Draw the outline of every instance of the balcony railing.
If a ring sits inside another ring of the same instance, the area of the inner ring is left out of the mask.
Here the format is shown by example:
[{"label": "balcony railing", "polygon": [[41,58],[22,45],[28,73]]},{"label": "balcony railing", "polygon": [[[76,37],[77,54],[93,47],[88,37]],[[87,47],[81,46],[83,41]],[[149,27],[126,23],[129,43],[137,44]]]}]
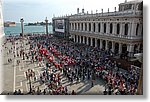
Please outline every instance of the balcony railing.
[{"label": "balcony railing", "polygon": [[93,34],[93,37],[95,35],[99,35],[107,37],[116,37],[124,39],[134,39],[132,40],[136,39],[134,40],[142,39],[142,36],[136,36],[124,35],[116,34],[112,34],[108,33],[107,35],[107,33],[99,32],[94,32],[90,31],[92,32],[86,31],[72,30],[69,32],[78,32],[83,34],[84,32],[85,36],[87,34]]}]

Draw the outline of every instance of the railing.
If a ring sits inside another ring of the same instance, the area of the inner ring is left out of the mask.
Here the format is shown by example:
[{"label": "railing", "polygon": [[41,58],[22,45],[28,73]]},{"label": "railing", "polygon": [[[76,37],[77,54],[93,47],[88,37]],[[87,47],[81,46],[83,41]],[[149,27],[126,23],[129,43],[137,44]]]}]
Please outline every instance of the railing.
[{"label": "railing", "polygon": [[142,15],[142,11],[136,11],[136,12],[132,10],[128,11],[123,11],[111,12],[99,13],[93,14],[89,14],[75,15],[69,17],[72,18],[80,18],[93,17],[97,17],[102,16],[100,17],[105,16],[138,16]]},{"label": "railing", "polygon": [[124,39],[142,39],[142,35],[140,36],[132,36],[128,35],[130,36],[126,35],[114,34],[109,34],[100,32],[98,33],[99,32],[95,32],[81,31],[73,30],[69,32],[79,32],[83,33],[87,34],[85,33],[92,34],[93,34],[93,37],[95,33],[95,35],[99,35],[109,37],[116,37]]}]

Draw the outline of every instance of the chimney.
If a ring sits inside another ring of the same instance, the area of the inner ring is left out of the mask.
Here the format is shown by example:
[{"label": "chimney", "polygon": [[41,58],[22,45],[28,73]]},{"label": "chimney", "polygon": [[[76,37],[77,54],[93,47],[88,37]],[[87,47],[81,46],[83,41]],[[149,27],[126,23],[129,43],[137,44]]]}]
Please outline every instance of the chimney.
[{"label": "chimney", "polygon": [[84,13],[84,7],[82,10],[82,13]]},{"label": "chimney", "polygon": [[79,8],[77,8],[77,14],[79,14]]}]

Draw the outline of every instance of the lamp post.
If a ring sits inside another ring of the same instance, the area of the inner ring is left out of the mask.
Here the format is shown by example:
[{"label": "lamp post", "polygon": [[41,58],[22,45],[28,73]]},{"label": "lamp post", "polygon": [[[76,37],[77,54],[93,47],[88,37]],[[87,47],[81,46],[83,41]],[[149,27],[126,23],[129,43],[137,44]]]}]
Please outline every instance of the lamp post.
[{"label": "lamp post", "polygon": [[28,69],[29,70],[25,73],[27,73],[26,77],[27,75],[27,80],[29,80],[30,89],[29,93],[32,93],[32,88],[31,81],[31,77],[34,77],[35,76],[35,72],[32,71],[34,70]]}]

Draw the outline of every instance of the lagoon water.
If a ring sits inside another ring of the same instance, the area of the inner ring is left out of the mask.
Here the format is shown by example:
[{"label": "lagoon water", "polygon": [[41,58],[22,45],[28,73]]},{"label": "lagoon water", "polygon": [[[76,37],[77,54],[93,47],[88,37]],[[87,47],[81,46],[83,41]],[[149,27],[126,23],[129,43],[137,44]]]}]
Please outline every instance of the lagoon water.
[{"label": "lagoon water", "polygon": [[[42,34],[46,33],[46,26],[24,26],[24,33],[28,33],[37,34],[38,33]],[[5,36],[6,35],[11,35],[9,34],[14,35],[19,35],[21,32],[21,24],[20,23],[16,23],[16,26],[12,27],[4,27]],[[49,25],[48,28],[49,33],[53,33],[52,29],[52,25]],[[25,23],[24,25],[26,25]]]}]

